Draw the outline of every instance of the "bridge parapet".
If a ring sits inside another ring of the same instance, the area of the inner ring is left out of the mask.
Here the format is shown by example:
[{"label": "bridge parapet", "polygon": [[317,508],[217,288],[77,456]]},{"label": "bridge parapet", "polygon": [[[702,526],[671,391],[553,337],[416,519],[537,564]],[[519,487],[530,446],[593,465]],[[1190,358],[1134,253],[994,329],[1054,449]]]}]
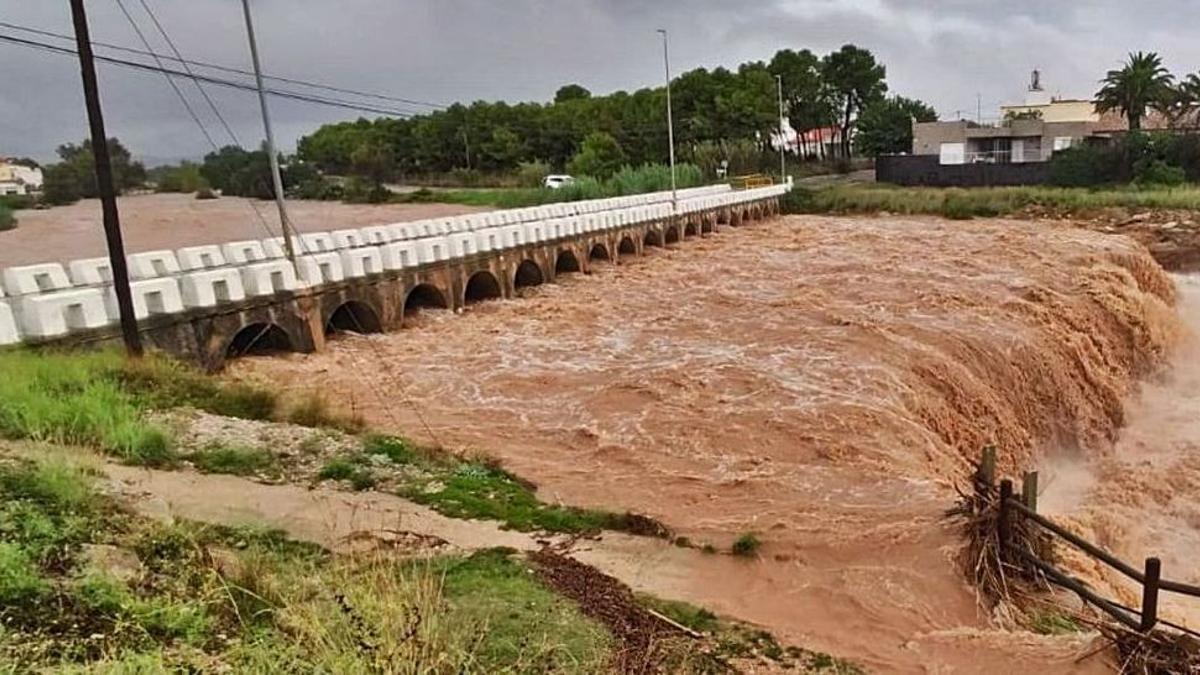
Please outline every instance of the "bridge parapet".
[{"label": "bridge parapet", "polygon": [[[414,288],[424,285],[437,290],[445,307],[456,308],[479,294],[510,296],[519,285],[518,266],[532,260],[542,280],[552,280],[564,251],[583,268],[594,252],[614,260],[632,246],[639,254],[649,232],[659,232],[651,244],[669,239],[672,222],[675,239],[713,231],[718,223],[735,225],[773,210],[778,197],[790,189],[790,184],[732,192],[727,185],[681,190],[673,206],[668,192],[542,206],[422,221],[304,234],[295,239],[296,267],[285,259],[282,237],[141,253],[129,255],[135,310],[143,335],[177,334],[184,323],[193,327],[191,337],[158,339],[159,346],[176,353],[195,352],[208,365],[224,357],[211,352],[224,341],[206,334],[253,322],[285,326],[284,332],[305,329],[306,303],[319,306],[341,300],[328,314],[353,301],[372,313],[381,330],[400,325]],[[6,268],[0,277],[0,343],[90,342],[110,339],[116,334],[117,310],[107,258]],[[294,346],[319,348],[324,336],[291,336]],[[333,318],[322,315],[318,333]],[[274,321],[281,312],[287,320]]]}]

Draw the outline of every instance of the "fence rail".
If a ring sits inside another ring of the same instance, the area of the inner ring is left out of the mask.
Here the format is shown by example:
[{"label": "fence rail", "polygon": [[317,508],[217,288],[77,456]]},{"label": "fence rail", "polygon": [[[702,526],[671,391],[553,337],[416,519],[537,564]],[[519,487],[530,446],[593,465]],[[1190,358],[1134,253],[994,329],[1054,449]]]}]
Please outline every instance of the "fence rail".
[{"label": "fence rail", "polygon": [[[1164,591],[1200,598],[1200,586],[1162,579],[1161,559],[1154,557],[1146,558],[1141,570],[1055,523],[1037,512],[1037,471],[1024,474],[1021,495],[1015,495],[1013,480],[1000,480],[997,531],[1001,550],[1016,556],[1019,560],[1035,569],[1050,582],[1072,591],[1125,626],[1141,632],[1147,632],[1161,624],[1200,638],[1200,632],[1159,618],[1158,609],[1160,594]],[[1013,532],[1018,518],[1037,525],[1042,530],[1072,545],[1090,557],[1115,570],[1140,585],[1142,592],[1140,609],[1129,608],[1115,600],[1103,597],[1081,580],[1072,576],[1013,541]],[[976,478],[990,489],[995,469],[995,450],[988,447]]]}]

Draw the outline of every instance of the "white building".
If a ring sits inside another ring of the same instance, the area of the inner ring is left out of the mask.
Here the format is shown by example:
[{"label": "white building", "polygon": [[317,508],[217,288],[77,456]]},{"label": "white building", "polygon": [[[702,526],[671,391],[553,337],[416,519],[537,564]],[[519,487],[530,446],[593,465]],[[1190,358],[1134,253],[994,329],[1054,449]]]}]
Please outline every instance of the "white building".
[{"label": "white building", "polygon": [[24,195],[41,191],[43,184],[43,174],[40,168],[32,168],[0,159],[0,195]]}]

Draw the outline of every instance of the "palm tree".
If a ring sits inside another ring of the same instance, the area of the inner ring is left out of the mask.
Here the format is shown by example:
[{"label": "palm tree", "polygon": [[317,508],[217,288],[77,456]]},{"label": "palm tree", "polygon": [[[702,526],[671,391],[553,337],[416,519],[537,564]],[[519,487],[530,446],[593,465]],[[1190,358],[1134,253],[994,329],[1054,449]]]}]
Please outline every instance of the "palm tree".
[{"label": "palm tree", "polygon": [[1130,53],[1128,60],[1120,70],[1110,70],[1102,81],[1102,88],[1097,92],[1095,104],[1097,112],[1101,113],[1116,110],[1126,117],[1130,131],[1138,131],[1148,108],[1159,108],[1169,104],[1173,90],[1173,77],[1163,65],[1160,57],[1155,53]]}]

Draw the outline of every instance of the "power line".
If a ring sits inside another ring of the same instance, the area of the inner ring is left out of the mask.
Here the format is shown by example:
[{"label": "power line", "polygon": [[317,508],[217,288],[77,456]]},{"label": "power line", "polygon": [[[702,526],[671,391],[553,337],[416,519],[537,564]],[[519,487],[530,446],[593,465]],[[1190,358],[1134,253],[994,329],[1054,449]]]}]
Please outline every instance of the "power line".
[{"label": "power line", "polygon": [[[200,129],[210,145],[216,147],[216,143],[203,124],[199,117],[170,74],[166,73],[164,68],[163,73],[168,83],[179,99],[186,111]],[[118,6],[143,44],[149,49],[149,42],[125,6],[123,0],[116,0]],[[155,59],[159,67],[163,68],[162,62],[156,57]]]},{"label": "power line", "polygon": [[[373,99],[426,107],[433,109],[444,109],[449,107],[443,104],[352,89],[292,78],[263,74],[265,79]],[[158,58],[183,64],[198,66],[218,71],[252,77],[253,72],[197,60],[185,60],[176,52],[176,57],[158,54]],[[0,26],[46,37],[68,40],[73,38],[64,34],[1,21]],[[93,46],[144,56],[156,56],[149,48],[145,51],[119,45],[97,41],[92,41]]]},{"label": "power line", "polygon": [[[242,144],[233,130],[204,88],[196,78],[187,61],[183,59],[182,54],[145,0],[139,0],[143,8],[150,17],[158,31],[175,55],[177,60],[183,67],[215,116],[223,127],[235,145],[241,148]],[[151,49],[147,44],[147,50]]]},{"label": "power line", "polygon": [[[401,118],[411,117],[413,113],[409,112],[357,103],[344,100],[300,93],[288,90],[266,89],[266,93],[277,97],[328,106]],[[0,34],[0,41],[67,56],[77,56],[77,50],[36,41]],[[182,77],[189,76],[185,72],[168,68],[160,68],[151,64],[97,55],[96,60],[133,69],[151,72],[160,72]],[[201,74],[196,74],[194,79],[207,83],[244,91],[256,91],[255,87],[242,83]]]}]

